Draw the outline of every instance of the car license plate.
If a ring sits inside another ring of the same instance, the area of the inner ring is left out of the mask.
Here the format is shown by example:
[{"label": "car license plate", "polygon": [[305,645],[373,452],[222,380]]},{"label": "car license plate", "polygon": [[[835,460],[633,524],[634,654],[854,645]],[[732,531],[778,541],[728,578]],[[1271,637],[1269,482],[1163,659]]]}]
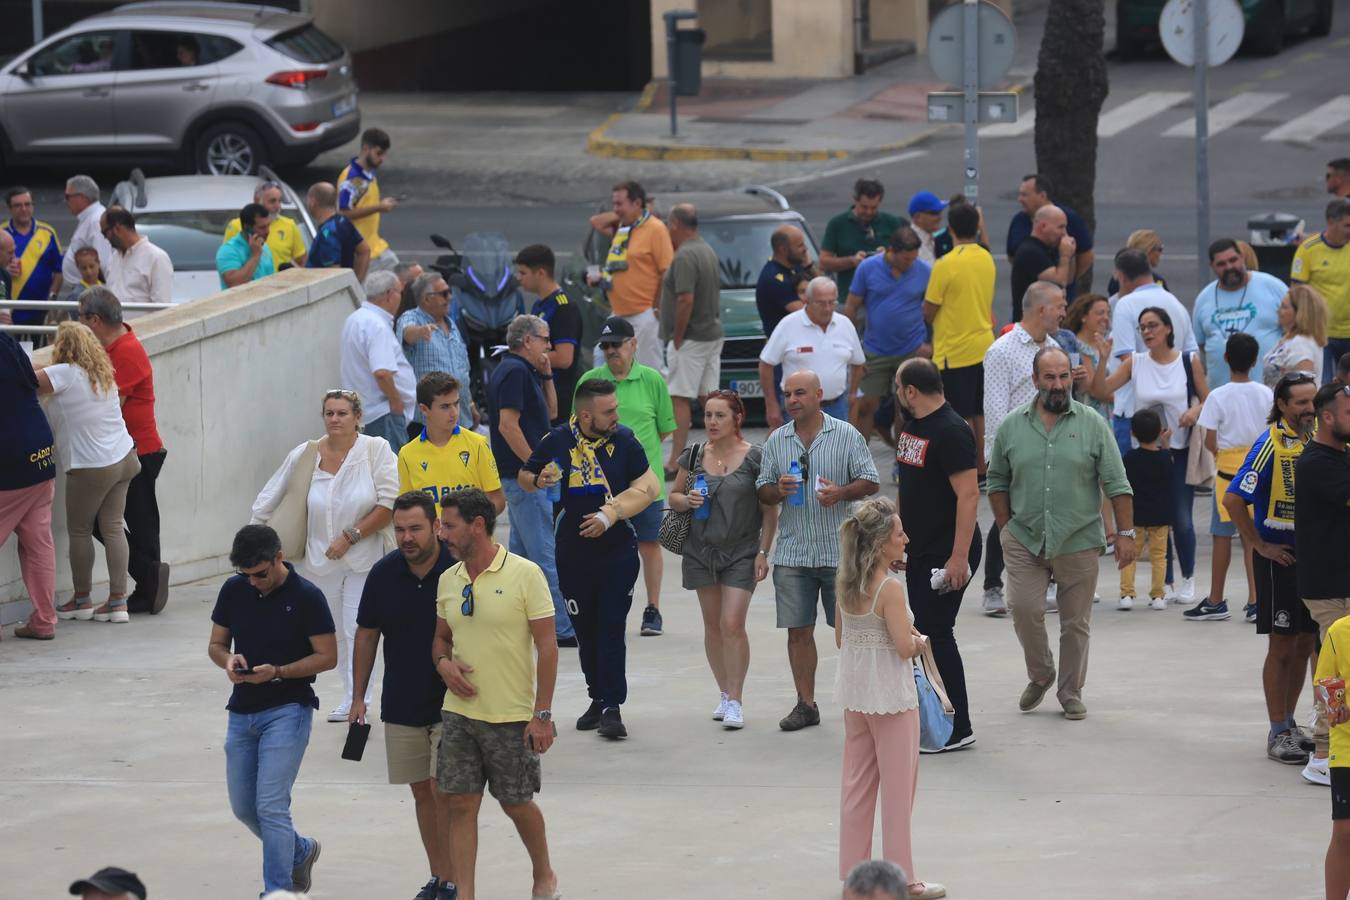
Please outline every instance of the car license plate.
[{"label": "car license plate", "polygon": [[333,105],[333,114],[336,119],[349,114],[355,110],[357,105],[357,99],[355,93],[336,101]]},{"label": "car license plate", "polygon": [[730,381],[730,388],[743,398],[763,396],[762,386],[760,380],[750,380],[748,381]]}]

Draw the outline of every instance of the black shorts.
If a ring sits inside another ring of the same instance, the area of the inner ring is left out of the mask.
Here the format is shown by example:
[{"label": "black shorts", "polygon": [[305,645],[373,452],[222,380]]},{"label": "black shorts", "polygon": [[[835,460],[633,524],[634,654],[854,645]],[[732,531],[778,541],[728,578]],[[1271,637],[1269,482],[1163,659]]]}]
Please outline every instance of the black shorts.
[{"label": "black shorts", "polygon": [[1316,634],[1319,627],[1299,595],[1297,586],[1296,565],[1282,566],[1258,554],[1253,554],[1253,571],[1257,604],[1256,630],[1258,634],[1270,634],[1290,636],[1306,633]]},{"label": "black shorts", "polygon": [[1334,766],[1329,769],[1331,782],[1332,820],[1350,820],[1350,767]]},{"label": "black shorts", "polygon": [[941,374],[946,399],[957,414],[966,419],[983,415],[984,383],[984,373],[983,362],[968,366],[942,369]]}]

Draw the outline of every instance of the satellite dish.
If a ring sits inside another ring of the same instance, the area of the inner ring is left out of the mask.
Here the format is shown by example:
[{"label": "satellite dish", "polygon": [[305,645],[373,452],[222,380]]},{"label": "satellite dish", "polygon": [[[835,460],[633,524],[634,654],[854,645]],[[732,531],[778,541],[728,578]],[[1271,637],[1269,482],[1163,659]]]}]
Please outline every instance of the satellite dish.
[{"label": "satellite dish", "polygon": [[1245,18],[1238,0],[1168,0],[1159,19],[1159,34],[1164,47],[1173,60],[1182,65],[1191,67],[1195,65],[1195,13],[1198,3],[1206,3],[1208,23],[1208,68],[1217,67],[1231,59],[1242,43],[1245,27]]},{"label": "satellite dish", "polygon": [[[985,90],[998,84],[1003,80],[1011,66],[1015,50],[1016,36],[1012,23],[1004,11],[987,0],[980,0],[977,16],[978,30],[979,90]],[[965,60],[964,19],[963,4],[958,3],[944,9],[934,18],[929,32],[928,57],[931,69],[940,80],[959,88],[963,85]]]}]

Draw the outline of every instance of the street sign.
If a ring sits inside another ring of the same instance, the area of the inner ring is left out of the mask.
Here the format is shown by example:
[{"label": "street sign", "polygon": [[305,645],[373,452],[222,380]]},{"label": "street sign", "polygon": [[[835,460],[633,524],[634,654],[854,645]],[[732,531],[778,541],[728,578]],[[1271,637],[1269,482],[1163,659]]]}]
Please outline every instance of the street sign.
[{"label": "street sign", "polygon": [[[1207,58],[1209,67],[1217,67],[1230,60],[1237,51],[1243,39],[1245,28],[1244,14],[1237,0],[1207,0]],[[1159,22],[1159,34],[1165,50],[1173,60],[1184,66],[1191,67],[1195,65],[1196,54],[1195,47],[1196,13],[1203,0],[1169,0],[1162,11]]]},{"label": "street sign", "polygon": [[[978,93],[978,124],[1015,123],[1018,117],[1018,94],[1010,92],[982,92]],[[932,92],[927,95],[928,122],[961,122],[964,110],[964,93],[953,91],[951,92]]]},{"label": "street sign", "polygon": [[[977,36],[978,88],[985,89],[1000,83],[1012,65],[1016,39],[1014,28],[1008,17],[1000,8],[989,2],[978,2]],[[964,3],[958,3],[942,10],[934,19],[930,28],[928,43],[928,56],[931,68],[939,79],[958,87],[964,85],[966,56],[964,16]]]}]

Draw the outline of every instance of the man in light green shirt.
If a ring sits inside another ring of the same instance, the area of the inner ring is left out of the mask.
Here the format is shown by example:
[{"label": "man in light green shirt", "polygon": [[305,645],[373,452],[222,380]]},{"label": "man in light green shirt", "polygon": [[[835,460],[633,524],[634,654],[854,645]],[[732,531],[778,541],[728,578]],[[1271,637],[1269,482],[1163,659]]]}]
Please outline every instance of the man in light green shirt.
[{"label": "man in light green shirt", "polygon": [[[658,473],[663,471],[662,441],[677,429],[671,397],[663,377],[656,369],[635,362],[638,344],[632,324],[622,317],[615,316],[605,320],[598,342],[606,364],[587,371],[580,378],[577,385],[598,377],[616,382],[620,423],[632,430],[643,447],[652,471]],[[663,560],[658,537],[664,509],[665,483],[662,479],[658,499],[630,521],[636,533],[648,603],[643,613],[640,635],[645,636],[661,635],[663,627],[659,607]]]},{"label": "man in light green shirt", "polygon": [[1038,395],[1028,404],[1014,409],[999,426],[989,461],[987,488],[990,504],[1000,530],[1008,578],[1008,604],[1023,651],[1029,682],[1018,703],[1024,713],[1036,709],[1055,680],[1055,667],[1045,628],[1045,596],[1052,574],[1057,584],[1061,628],[1058,697],[1067,719],[1078,720],[1087,717],[1080,693],[1086,677],[1092,604],[1105,537],[1101,519],[1101,490],[1110,498],[1117,523],[1116,562],[1121,569],[1135,558],[1131,490],[1112,431],[1104,419],[1086,406],[1070,399],[1072,384],[1070,359],[1064,351],[1053,345],[1036,353],[1031,373]]}]

